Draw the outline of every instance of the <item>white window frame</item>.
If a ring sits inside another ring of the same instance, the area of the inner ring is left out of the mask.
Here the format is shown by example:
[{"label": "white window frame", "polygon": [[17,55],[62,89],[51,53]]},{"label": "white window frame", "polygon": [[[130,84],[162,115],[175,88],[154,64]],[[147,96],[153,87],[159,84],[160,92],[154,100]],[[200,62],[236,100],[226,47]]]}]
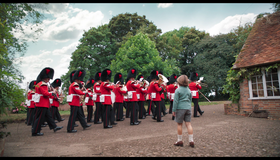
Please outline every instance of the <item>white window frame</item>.
[{"label": "white window frame", "polygon": [[[264,97],[253,97],[252,92],[252,83],[251,78],[249,81],[248,79],[249,91],[249,96],[248,100],[252,100],[265,99],[280,99],[280,96],[267,96],[267,91],[266,82],[265,75],[265,71],[263,71],[265,70],[261,71],[262,75],[263,86],[264,90]],[[278,81],[280,87],[280,67],[278,67],[277,69],[278,77]]]}]

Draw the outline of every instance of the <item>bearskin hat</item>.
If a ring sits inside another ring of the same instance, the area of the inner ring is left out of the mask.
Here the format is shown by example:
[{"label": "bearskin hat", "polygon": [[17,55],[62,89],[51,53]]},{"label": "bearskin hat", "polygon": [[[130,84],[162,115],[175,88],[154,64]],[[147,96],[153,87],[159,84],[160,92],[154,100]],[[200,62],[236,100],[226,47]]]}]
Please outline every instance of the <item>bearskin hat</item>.
[{"label": "bearskin hat", "polygon": [[166,77],[168,80],[167,84],[166,82],[167,85],[171,84],[170,81],[170,77]]},{"label": "bearskin hat", "polygon": [[86,71],[81,69],[77,71],[76,71],[73,76],[72,79],[73,83],[76,79],[77,80],[83,81],[84,75],[85,77]]},{"label": "bearskin hat", "polygon": [[46,78],[48,78],[53,79],[54,73],[54,69],[50,68],[51,67],[47,67],[43,69],[39,74],[37,78],[40,78],[38,79],[42,80]]},{"label": "bearskin hat", "polygon": [[109,79],[111,79],[112,71],[110,69],[106,69],[102,71],[101,74],[101,81],[111,80]]},{"label": "bearskin hat", "polygon": [[29,88],[30,90],[34,89],[36,84],[37,84],[37,81],[35,80],[31,81],[29,84]]},{"label": "bearskin hat", "polygon": [[130,69],[127,75],[127,79],[129,80],[131,78],[136,78],[137,72],[137,70],[133,68],[131,69]]},{"label": "bearskin hat", "polygon": [[101,72],[97,72],[94,77],[94,80],[97,81],[101,80]]},{"label": "bearskin hat", "polygon": [[176,82],[177,77],[176,74],[172,74],[169,78],[169,84],[174,84],[172,83]]},{"label": "bearskin hat", "polygon": [[139,76],[138,74],[137,80],[141,80],[139,79],[142,78],[144,79],[144,77],[141,73]]},{"label": "bearskin hat", "polygon": [[75,70],[71,72],[69,76],[70,80],[70,84],[71,83],[75,82],[73,81],[72,78],[74,75],[76,71],[77,70]]},{"label": "bearskin hat", "polygon": [[146,80],[150,83],[151,81],[151,79],[149,75]]},{"label": "bearskin hat", "polygon": [[190,76],[190,80],[193,81],[197,81],[198,77],[198,73],[194,72],[192,72]]},{"label": "bearskin hat", "polygon": [[93,86],[95,81],[93,78],[89,78],[86,82],[85,88],[89,88]]},{"label": "bearskin hat", "polygon": [[61,85],[61,79],[58,78],[54,80],[51,84],[53,88],[60,87]]},{"label": "bearskin hat", "polygon": [[158,79],[160,78],[158,77],[159,71],[155,70],[153,70],[150,74],[151,81],[153,79],[159,80]]},{"label": "bearskin hat", "polygon": [[124,82],[124,81],[123,77],[121,73],[116,73],[114,77],[114,82],[116,85],[117,81],[120,81],[122,85]]}]

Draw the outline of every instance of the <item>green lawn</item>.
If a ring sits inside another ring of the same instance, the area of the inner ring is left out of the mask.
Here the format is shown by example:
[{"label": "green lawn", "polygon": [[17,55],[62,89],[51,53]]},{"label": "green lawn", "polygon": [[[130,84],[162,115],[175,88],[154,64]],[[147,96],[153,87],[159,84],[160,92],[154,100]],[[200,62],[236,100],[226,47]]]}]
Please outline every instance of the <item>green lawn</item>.
[{"label": "green lawn", "polygon": [[[7,121],[8,123],[24,121],[26,117],[26,113],[16,114],[8,113],[10,114],[5,115],[1,115],[0,120],[1,121]],[[201,106],[210,105],[215,105],[220,104],[229,103],[229,101],[212,101],[214,102],[209,103],[211,102],[199,102],[200,107]],[[70,110],[66,110],[68,111],[59,111],[62,116],[65,115],[70,115]],[[169,109],[170,104],[168,102],[166,105],[166,109]],[[146,104],[145,106],[146,110],[148,107]],[[124,107],[124,111],[126,111],[125,109]],[[193,107],[193,102],[192,105]],[[87,114],[86,112],[85,114]]]}]

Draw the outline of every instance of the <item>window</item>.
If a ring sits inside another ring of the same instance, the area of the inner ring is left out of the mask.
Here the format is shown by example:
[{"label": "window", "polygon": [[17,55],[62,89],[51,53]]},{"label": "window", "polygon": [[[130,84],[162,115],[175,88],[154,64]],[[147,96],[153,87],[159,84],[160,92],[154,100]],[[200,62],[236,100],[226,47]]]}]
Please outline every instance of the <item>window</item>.
[{"label": "window", "polygon": [[250,98],[248,99],[280,99],[279,78],[280,74],[280,70],[279,68],[277,69],[272,69],[269,71],[262,71],[262,73],[251,77],[251,80],[249,80],[249,92]]}]

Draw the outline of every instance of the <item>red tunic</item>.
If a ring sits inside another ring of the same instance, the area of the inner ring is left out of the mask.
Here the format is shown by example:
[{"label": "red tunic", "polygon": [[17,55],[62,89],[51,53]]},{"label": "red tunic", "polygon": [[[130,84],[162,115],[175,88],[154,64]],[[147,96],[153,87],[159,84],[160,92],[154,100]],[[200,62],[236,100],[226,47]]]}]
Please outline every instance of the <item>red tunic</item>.
[{"label": "red tunic", "polygon": [[191,82],[189,85],[189,89],[191,90],[193,96],[191,97],[197,99],[199,98],[199,95],[198,90],[202,88],[201,87],[199,84],[197,86],[195,82]]},{"label": "red tunic", "polygon": [[127,92],[120,89],[123,88],[119,85],[116,85],[116,86],[113,91],[114,91],[115,95],[115,102],[119,103],[123,103],[124,98],[123,94],[124,94]]},{"label": "red tunic", "polygon": [[104,85],[104,82],[102,82],[100,88],[102,97],[103,95],[104,97],[104,102],[101,104],[106,105],[112,105],[111,94],[111,90],[115,89],[114,88],[114,86],[109,84],[108,83]]},{"label": "red tunic", "polygon": [[101,93],[100,86],[100,82],[99,84],[98,82],[94,84],[94,90],[96,94],[96,98],[95,102],[100,102],[100,97]]},{"label": "red tunic", "polygon": [[35,95],[35,92],[31,90],[28,92],[28,98],[27,98],[30,102],[30,106],[27,107],[30,108],[35,108],[35,103],[36,102],[32,101],[32,96]]},{"label": "red tunic", "polygon": [[49,92],[48,93],[48,88],[47,83],[46,83],[42,81],[38,83],[37,86],[39,87],[35,87],[35,93],[39,94],[40,95],[40,99],[39,102],[35,102],[36,107],[44,107],[49,108],[50,106],[50,104],[49,97],[53,95]]},{"label": "red tunic", "polygon": [[79,85],[77,82],[73,82],[70,86],[69,88],[68,95],[69,95],[73,94],[73,97],[72,102],[68,102],[69,105],[72,106],[78,106],[79,108],[80,104],[80,96],[78,95],[82,95],[86,94],[84,93],[80,90]]},{"label": "red tunic", "polygon": [[[167,92],[167,96],[168,95],[170,96],[168,97],[170,101],[174,101],[173,100],[172,98],[171,100],[172,94],[175,94],[175,90],[179,87],[177,86],[174,87],[174,84],[171,84],[166,87]],[[174,99],[174,96],[173,97]]]},{"label": "red tunic", "polygon": [[151,88],[149,84],[147,91],[146,101],[147,100],[151,100],[151,94],[150,96],[151,90],[150,88]]},{"label": "red tunic", "polygon": [[[136,89],[139,88],[140,88],[140,84],[130,83],[133,81],[129,80],[126,85],[128,93],[128,101],[138,101],[136,93]],[[131,93],[132,94],[132,98],[129,98],[129,94]]]},{"label": "red tunic", "polygon": [[[153,80],[150,84],[151,89],[150,87],[152,101],[161,101],[161,96],[159,92],[162,91],[162,88],[158,86],[158,81],[154,82]],[[155,98],[153,98],[153,94],[155,94]]]},{"label": "red tunic", "polygon": [[88,93],[87,95],[86,93],[86,98],[89,97],[88,103],[85,103],[85,105],[94,106],[94,102],[92,98],[93,97],[93,93],[91,89],[89,88],[87,89]]},{"label": "red tunic", "polygon": [[143,88],[145,87],[141,87],[138,89],[136,89],[136,95],[138,96],[139,94],[139,98],[138,101],[145,101],[145,95],[147,94],[147,90],[145,89]]},{"label": "red tunic", "polygon": [[[51,106],[59,107],[59,100],[53,96],[49,97],[52,99],[53,99],[53,104],[52,102]],[[57,95],[56,93],[57,97],[59,97],[58,93]]]}]

